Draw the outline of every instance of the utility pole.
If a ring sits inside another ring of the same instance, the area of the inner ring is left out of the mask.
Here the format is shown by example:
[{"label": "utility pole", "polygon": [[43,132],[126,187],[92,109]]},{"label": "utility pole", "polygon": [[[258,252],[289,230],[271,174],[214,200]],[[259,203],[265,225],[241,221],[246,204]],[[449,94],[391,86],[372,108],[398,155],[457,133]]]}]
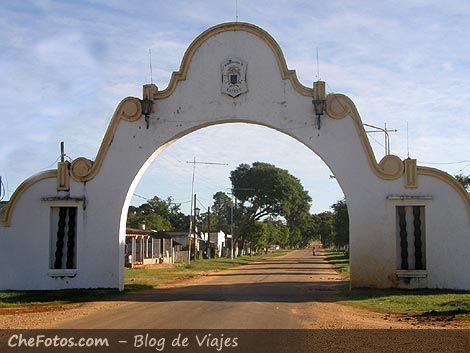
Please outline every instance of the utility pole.
[{"label": "utility pole", "polygon": [[230,230],[231,234],[230,251],[230,258],[233,259],[234,255],[234,247],[233,249],[234,242],[233,225],[234,225],[233,221],[233,217],[234,199],[235,198],[232,192],[231,212],[231,221]]},{"label": "utility pole", "polygon": [[[188,241],[188,264],[190,264],[191,258],[191,233],[193,229],[193,224],[192,220],[193,216],[193,212],[196,208],[196,197],[194,192],[195,184],[195,176],[196,164],[215,165],[228,165],[228,163],[207,162],[197,161],[196,162],[196,157],[194,156],[192,161],[188,161],[185,163],[192,164],[193,164],[192,180],[191,197],[190,220],[189,228]],[[193,199],[193,194],[194,196],[194,202]]]},{"label": "utility pole", "polygon": [[195,177],[195,173],[196,159],[194,156],[193,167],[192,179],[191,198],[190,217],[188,239],[188,266],[191,262],[191,235],[193,227],[192,221],[193,213],[193,197],[194,193]]},{"label": "utility pole", "polygon": [[207,210],[207,231],[209,235],[210,233],[211,224],[210,219],[210,207],[208,207]]},{"label": "utility pole", "polygon": [[194,195],[194,201],[193,206],[194,204],[193,217],[194,217],[193,221],[193,225],[194,243],[194,259],[195,261],[197,257],[196,248],[197,236],[196,232],[197,224],[196,226],[197,220],[197,218],[199,214],[199,209],[197,206],[197,198],[195,193]]},{"label": "utility pole", "polygon": [[208,206],[207,209],[207,240],[206,238],[207,244],[207,252],[208,258],[211,258],[211,256],[216,257],[216,254],[218,246],[218,236],[217,239],[217,244],[215,248],[216,250],[214,253],[214,255],[212,255],[211,246],[210,247],[211,242],[210,231],[211,233],[210,212],[210,206]]}]

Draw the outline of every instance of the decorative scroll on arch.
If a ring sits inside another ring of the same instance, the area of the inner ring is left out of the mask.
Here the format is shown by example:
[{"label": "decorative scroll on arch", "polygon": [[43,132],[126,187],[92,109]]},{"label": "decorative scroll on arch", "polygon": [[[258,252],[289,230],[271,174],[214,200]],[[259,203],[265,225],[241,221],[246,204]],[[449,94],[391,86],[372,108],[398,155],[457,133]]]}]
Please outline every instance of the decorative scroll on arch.
[{"label": "decorative scroll on arch", "polygon": [[115,132],[121,120],[129,122],[135,122],[142,116],[142,109],[140,99],[133,97],[127,97],[119,104],[112,118],[104,137],[94,162],[83,157],[79,157],[72,162],[71,169],[71,174],[76,181],[83,182],[89,181],[94,178],[100,170],[101,166],[114,137]]},{"label": "decorative scroll on arch", "polygon": [[[141,117],[142,113],[141,104],[139,99],[134,97],[128,97],[120,102],[112,118],[104,137],[95,160],[95,162],[83,157],[76,158],[72,163],[70,167],[71,175],[76,181],[83,182],[93,179],[99,171],[109,148],[114,137],[115,132],[121,120],[129,122],[135,122]],[[32,176],[21,183],[12,195],[7,205],[0,209],[0,226],[10,226],[12,214],[15,206],[22,194],[34,184],[45,179],[56,178],[58,174],[57,170],[48,170]]]},{"label": "decorative scroll on arch", "polygon": [[404,170],[404,166],[402,161],[398,156],[392,155],[387,155],[383,157],[381,161],[377,163],[371,146],[365,132],[361,118],[353,102],[346,96],[342,94],[327,94],[326,111],[329,116],[334,119],[343,119],[349,116],[353,121],[357,132],[367,157],[370,166],[374,173],[380,178],[386,180],[392,180],[400,178],[403,174]]},{"label": "decorative scroll on arch", "polygon": [[[327,94],[326,112],[332,119],[342,119],[350,116],[354,123],[368,160],[370,167],[379,178],[386,180],[392,180],[400,178],[404,172],[404,162],[398,156],[390,155],[384,156],[378,164],[365,132],[362,121],[355,105],[350,98],[342,94],[331,94]],[[420,166],[417,166],[416,171],[418,175],[430,176],[439,179],[452,187],[463,199],[469,213],[470,213],[470,195],[457,180],[447,173],[438,169]]]}]

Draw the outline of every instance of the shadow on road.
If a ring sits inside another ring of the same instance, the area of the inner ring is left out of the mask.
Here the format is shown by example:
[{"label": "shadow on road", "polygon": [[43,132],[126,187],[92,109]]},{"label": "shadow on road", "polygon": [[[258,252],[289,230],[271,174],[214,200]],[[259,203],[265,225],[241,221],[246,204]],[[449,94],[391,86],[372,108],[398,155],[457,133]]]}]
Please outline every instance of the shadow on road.
[{"label": "shadow on road", "polygon": [[348,282],[344,281],[332,282],[327,281],[321,282],[270,282],[239,284],[195,285],[178,288],[160,289],[155,289],[138,292],[132,292],[125,296],[126,301],[151,302],[182,301],[217,301],[240,302],[288,302],[292,303],[320,301],[335,301],[344,299],[343,290],[348,287]]}]

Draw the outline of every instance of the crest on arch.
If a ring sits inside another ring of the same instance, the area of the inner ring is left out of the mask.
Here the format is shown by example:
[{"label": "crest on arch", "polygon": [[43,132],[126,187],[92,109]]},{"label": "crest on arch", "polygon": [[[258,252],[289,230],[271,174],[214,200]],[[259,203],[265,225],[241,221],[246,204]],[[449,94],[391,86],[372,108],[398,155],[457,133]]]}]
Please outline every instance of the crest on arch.
[{"label": "crest on arch", "polygon": [[248,88],[246,78],[246,72],[247,64],[244,60],[237,58],[234,57],[226,59],[221,65],[222,73],[222,85],[221,92],[230,96],[234,98],[235,97],[248,91]]}]

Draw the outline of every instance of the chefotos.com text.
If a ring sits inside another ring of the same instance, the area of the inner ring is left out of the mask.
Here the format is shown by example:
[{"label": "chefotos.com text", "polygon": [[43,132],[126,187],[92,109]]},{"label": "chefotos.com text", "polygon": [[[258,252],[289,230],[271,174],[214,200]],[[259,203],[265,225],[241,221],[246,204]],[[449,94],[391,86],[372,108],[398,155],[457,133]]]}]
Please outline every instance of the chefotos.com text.
[{"label": "chefotos.com text", "polygon": [[72,337],[60,337],[56,335],[52,337],[49,337],[45,335],[38,335],[31,337],[26,337],[21,334],[13,334],[8,341],[8,347],[14,348],[27,347],[31,348],[36,347],[109,347],[109,342],[107,338],[93,337],[82,337],[78,338]]}]

